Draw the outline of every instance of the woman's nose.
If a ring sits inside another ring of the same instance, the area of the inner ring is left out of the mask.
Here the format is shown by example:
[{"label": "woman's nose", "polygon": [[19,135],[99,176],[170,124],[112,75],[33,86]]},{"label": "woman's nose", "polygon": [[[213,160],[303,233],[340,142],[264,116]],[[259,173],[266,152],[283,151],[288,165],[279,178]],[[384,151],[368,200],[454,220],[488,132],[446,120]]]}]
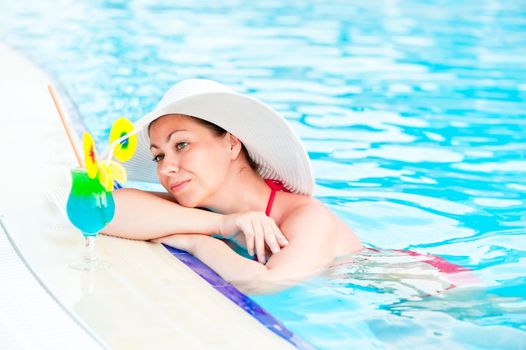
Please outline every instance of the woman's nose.
[{"label": "woman's nose", "polygon": [[178,160],[174,157],[165,157],[165,158],[162,164],[161,173],[168,175],[172,173],[177,173],[179,170],[179,164]]}]

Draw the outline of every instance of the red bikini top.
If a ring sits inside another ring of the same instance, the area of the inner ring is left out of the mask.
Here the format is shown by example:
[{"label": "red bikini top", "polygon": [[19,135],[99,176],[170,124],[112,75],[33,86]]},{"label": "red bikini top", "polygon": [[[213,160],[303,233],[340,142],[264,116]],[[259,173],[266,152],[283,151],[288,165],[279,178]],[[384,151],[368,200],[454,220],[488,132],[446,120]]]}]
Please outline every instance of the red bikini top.
[{"label": "red bikini top", "polygon": [[271,191],[267,205],[265,212],[265,214],[269,217],[271,212],[275,196],[277,191],[291,192],[289,190],[285,188],[282,182],[278,180],[264,179],[265,183],[270,187]]}]

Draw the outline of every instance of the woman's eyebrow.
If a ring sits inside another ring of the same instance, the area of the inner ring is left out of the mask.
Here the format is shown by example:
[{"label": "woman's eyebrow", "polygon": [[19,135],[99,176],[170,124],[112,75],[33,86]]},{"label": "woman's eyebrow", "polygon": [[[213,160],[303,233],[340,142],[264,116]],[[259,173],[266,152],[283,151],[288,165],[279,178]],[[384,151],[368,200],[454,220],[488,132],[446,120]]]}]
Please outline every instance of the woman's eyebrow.
[{"label": "woman's eyebrow", "polygon": [[[186,129],[178,129],[180,130],[175,130],[173,131],[166,137],[165,142],[168,142],[175,133],[183,131],[189,131]],[[159,147],[152,143],[150,146],[150,149],[155,148],[159,148]]]}]

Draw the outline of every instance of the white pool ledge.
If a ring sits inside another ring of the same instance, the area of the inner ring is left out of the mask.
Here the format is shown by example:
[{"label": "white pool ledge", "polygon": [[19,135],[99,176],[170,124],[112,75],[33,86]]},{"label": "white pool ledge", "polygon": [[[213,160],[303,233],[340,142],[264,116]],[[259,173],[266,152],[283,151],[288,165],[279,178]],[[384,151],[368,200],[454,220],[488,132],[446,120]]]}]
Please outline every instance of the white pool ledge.
[{"label": "white pool ledge", "polygon": [[49,198],[48,193],[58,189],[69,164],[73,164],[75,160],[47,89],[50,78],[19,53],[0,43],[0,94],[2,103],[0,111],[0,214],[4,215],[12,238],[32,268],[45,285],[61,303],[91,329],[105,344],[114,349],[293,349],[289,343],[275,335],[217,291],[159,245],[102,236],[97,238],[97,251],[113,265],[110,270],[99,272],[79,272],[68,267],[68,263],[80,256],[83,246],[83,238],[71,225]]}]

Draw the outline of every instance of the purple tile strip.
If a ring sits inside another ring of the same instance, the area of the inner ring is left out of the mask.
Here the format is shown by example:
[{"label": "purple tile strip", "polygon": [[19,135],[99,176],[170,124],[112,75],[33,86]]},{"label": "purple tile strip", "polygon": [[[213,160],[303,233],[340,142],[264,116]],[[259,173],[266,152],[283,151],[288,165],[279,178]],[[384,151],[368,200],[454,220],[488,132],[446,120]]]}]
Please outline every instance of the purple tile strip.
[{"label": "purple tile strip", "polygon": [[205,264],[187,252],[167,246],[165,246],[167,250],[204,279],[217,290],[244,310],[256,319],[262,324],[274,333],[286,340],[298,349],[305,350],[314,350],[314,347],[290,331],[280,322],[271,315],[255,302],[246,295],[241,292],[229,283],[224,280],[216,273]]}]

